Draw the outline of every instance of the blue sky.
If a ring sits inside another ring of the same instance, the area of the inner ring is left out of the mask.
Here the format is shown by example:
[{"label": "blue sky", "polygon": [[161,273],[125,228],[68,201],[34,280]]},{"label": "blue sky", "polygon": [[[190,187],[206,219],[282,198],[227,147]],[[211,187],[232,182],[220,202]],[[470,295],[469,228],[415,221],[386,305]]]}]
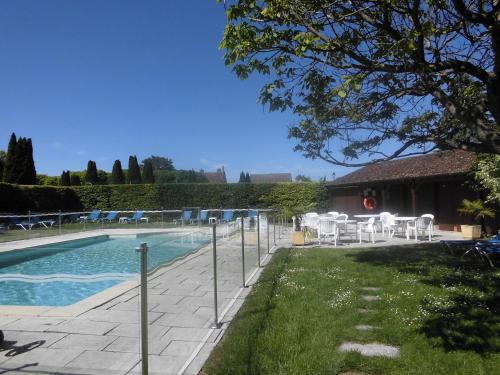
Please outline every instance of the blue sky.
[{"label": "blue sky", "polygon": [[214,0],[155,1],[47,0],[3,0],[0,5],[0,149],[6,149],[10,133],[33,138],[35,162],[38,173],[59,175],[63,169],[84,170],[89,159],[95,160],[99,169],[110,170],[115,159],[120,159],[125,168],[130,154],[135,154],[141,160],[153,154],[172,158],[177,168],[214,170],[224,164],[230,181],[236,181],[241,170],[252,173],[281,172],[302,173],[315,179],[325,176],[330,179],[333,171],[339,176],[350,171],[318,160],[309,160],[292,151],[293,142],[287,139],[287,126],[297,120],[289,113],[270,113],[257,102],[258,92],[264,81],[258,75],[242,82],[223,63],[223,52],[218,49],[225,23],[224,9]]}]

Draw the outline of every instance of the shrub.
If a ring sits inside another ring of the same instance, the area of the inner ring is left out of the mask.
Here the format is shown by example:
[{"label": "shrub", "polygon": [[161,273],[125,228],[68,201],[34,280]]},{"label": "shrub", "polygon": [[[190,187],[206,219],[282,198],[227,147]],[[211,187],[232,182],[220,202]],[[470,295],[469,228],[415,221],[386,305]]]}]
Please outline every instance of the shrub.
[{"label": "shrub", "polygon": [[56,187],[26,186],[19,186],[7,184],[0,184],[0,211],[7,212],[24,212],[28,209],[54,211],[60,210],[65,211],[77,209],[91,209],[98,208],[104,210],[118,209],[125,210],[131,210],[142,209],[146,210],[171,209],[181,209],[185,207],[224,208],[266,208],[270,206],[283,209],[295,205],[308,205],[317,208],[326,207],[326,195],[324,185],[316,183],[253,184],[247,183],[221,184],[199,183],[187,184],[146,184],[124,185],[99,185],[73,186],[69,188]]}]

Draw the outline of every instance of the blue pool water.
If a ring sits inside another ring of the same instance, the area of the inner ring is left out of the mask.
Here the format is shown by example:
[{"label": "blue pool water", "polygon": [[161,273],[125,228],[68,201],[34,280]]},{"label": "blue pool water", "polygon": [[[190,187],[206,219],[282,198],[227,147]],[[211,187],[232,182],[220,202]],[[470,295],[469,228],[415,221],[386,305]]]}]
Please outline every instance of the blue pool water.
[{"label": "blue pool water", "polygon": [[[103,236],[13,251],[0,254],[0,305],[27,305],[62,306],[72,304],[135,276],[139,273],[140,257],[135,248],[142,242],[148,243],[148,269],[151,270],[160,264],[185,254],[209,242],[208,237],[169,233],[137,236],[119,236],[113,237]],[[42,281],[48,277],[53,281]],[[73,280],[68,281],[68,274]]]}]

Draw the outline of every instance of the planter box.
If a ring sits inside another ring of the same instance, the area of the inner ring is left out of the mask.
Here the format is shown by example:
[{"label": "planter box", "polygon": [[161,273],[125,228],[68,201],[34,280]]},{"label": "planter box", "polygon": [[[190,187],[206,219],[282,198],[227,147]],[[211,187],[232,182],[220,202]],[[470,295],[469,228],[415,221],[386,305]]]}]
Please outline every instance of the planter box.
[{"label": "planter box", "polygon": [[296,231],[298,232],[292,232],[292,245],[297,246],[304,246],[305,244],[305,233],[301,231]]},{"label": "planter box", "polygon": [[464,239],[479,239],[481,236],[481,226],[479,225],[461,225],[461,231],[463,235]]},{"label": "planter box", "polygon": [[245,232],[245,245],[257,245],[257,232]]}]

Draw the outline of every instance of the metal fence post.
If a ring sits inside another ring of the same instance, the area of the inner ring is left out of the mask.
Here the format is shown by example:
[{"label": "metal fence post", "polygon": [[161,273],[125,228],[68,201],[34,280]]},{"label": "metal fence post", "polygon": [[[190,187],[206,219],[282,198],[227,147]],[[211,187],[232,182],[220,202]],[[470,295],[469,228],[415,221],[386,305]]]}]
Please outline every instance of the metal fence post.
[{"label": "metal fence post", "polygon": [[141,253],[141,262],[140,266],[141,270],[141,284],[140,282],[141,290],[141,349],[142,375],[148,375],[148,320],[147,297],[147,252],[148,248],[146,243],[141,243],[141,245],[135,249],[136,251]]},{"label": "metal fence post", "polygon": [[258,259],[258,266],[260,269],[261,265],[261,259],[260,236],[260,214],[258,209],[257,211],[257,241]]},{"label": "metal fence post", "polygon": [[165,208],[161,207],[161,227],[164,228],[164,209]]},{"label": "metal fence post", "polygon": [[219,329],[218,312],[218,298],[217,293],[218,295],[217,288],[217,265],[216,242],[216,224],[213,224],[212,231],[213,254],[213,266],[214,288],[214,327]]},{"label": "metal fence post", "polygon": [[61,210],[59,210],[58,223],[59,230],[59,234],[60,236],[62,232],[61,229]]},{"label": "metal fence post", "polygon": [[273,243],[275,247],[276,244],[276,216],[273,216]]},{"label": "metal fence post", "polygon": [[269,229],[269,218],[266,213],[266,222],[267,238],[267,252],[269,255],[270,251],[270,246]]},{"label": "metal fence post", "polygon": [[244,231],[244,219],[245,218],[241,217],[241,244],[242,264],[242,274],[243,286],[245,289],[246,285],[245,268],[245,256]]},{"label": "metal fence post", "polygon": [[28,210],[28,239],[32,238],[31,237],[31,212],[32,211]]}]

